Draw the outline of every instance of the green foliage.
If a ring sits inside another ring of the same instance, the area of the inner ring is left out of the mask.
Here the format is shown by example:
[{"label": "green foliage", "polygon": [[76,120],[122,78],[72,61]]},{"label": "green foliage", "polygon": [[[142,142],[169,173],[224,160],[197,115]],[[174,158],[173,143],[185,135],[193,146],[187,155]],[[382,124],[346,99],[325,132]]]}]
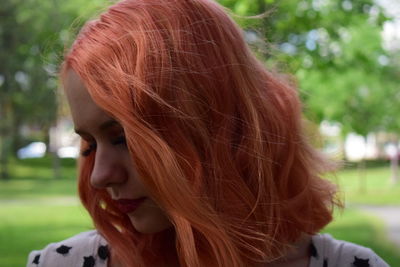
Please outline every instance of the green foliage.
[{"label": "green foliage", "polygon": [[40,139],[46,141],[50,127],[57,121],[59,114],[58,104],[59,104],[57,71],[65,49],[76,31],[95,11],[99,11],[110,1],[102,0],[96,0],[83,2],[78,0],[65,1],[57,0],[38,1],[34,0],[8,0],[0,5],[0,48],[1,52],[0,57],[0,117],[0,176],[6,176],[7,170],[7,160],[10,154],[22,146],[21,127],[26,126],[32,126],[41,131],[42,135]]},{"label": "green foliage", "polygon": [[261,38],[269,42],[267,53],[263,56],[269,66],[274,65],[297,76],[302,99],[304,99],[306,116],[317,122],[324,120],[336,121],[341,123],[345,132],[353,131],[363,135],[375,130],[396,129],[400,128],[400,122],[395,115],[400,112],[398,103],[400,99],[398,87],[400,80],[399,67],[395,60],[389,60],[386,65],[379,62],[379,58],[390,59],[394,52],[383,50],[381,34],[383,23],[388,20],[376,2],[371,0],[354,1],[350,0],[327,0],[323,1],[309,0],[268,1],[264,0],[253,1],[243,0],[236,1],[220,0],[219,2],[241,16],[261,14],[267,12],[267,15],[257,20],[240,17],[238,21],[247,31],[257,29]]},{"label": "green foliage", "polygon": [[[314,121],[331,120],[341,122],[346,132],[353,131],[364,135],[368,132],[376,130],[385,130],[398,131],[400,124],[398,113],[400,97],[398,87],[400,76],[399,53],[386,51],[382,47],[381,33],[383,22],[387,20],[379,6],[372,0],[326,0],[322,1],[310,0],[289,0],[285,1],[267,0],[218,0],[235,14],[234,18],[248,31],[258,34],[260,41],[253,45],[269,66],[276,66],[296,75],[304,102],[306,115]],[[79,0],[64,1],[58,0],[7,0],[0,7],[0,63],[0,133],[0,163],[5,162],[10,152],[21,146],[19,134],[22,125],[34,125],[43,131],[43,140],[60,112],[57,91],[58,84],[56,74],[65,49],[70,45],[76,33],[86,20],[93,17],[114,1],[106,0],[83,1]],[[378,61],[382,57],[388,59],[388,63],[383,65]],[[245,17],[264,14],[257,18]],[[263,39],[269,42],[264,44]]]}]

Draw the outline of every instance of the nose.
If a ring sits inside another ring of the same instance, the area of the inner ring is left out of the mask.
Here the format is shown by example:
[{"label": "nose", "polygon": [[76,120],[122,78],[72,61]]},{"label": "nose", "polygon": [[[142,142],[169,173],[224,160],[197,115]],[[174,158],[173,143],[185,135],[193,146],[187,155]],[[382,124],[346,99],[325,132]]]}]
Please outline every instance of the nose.
[{"label": "nose", "polygon": [[127,172],[124,167],[122,162],[119,158],[118,153],[113,153],[112,149],[108,149],[104,147],[98,146],[96,151],[95,160],[93,168],[91,175],[90,180],[92,186],[98,189],[104,189],[124,182],[127,177]]}]

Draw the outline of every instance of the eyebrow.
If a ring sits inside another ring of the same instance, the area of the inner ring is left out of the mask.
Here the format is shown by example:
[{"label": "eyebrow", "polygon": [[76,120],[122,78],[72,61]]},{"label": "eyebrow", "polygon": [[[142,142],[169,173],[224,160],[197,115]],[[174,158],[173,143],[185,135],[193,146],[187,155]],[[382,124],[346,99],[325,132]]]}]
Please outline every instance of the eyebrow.
[{"label": "eyebrow", "polygon": [[[116,120],[112,119],[104,122],[99,126],[99,130],[104,130],[112,127],[116,125],[121,125]],[[79,129],[80,128],[75,128],[75,132],[80,135],[83,134],[89,135],[88,134],[88,133],[83,130]]]}]

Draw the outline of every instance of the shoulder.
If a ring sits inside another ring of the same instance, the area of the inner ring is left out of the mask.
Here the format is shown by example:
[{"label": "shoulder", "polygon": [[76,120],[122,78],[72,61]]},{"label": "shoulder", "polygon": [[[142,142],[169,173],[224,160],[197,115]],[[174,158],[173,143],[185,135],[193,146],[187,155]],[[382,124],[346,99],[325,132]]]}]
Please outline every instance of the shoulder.
[{"label": "shoulder", "polygon": [[33,251],[29,254],[27,265],[27,267],[48,267],[53,266],[64,267],[76,266],[95,267],[103,267],[107,266],[108,252],[107,244],[105,240],[96,230],[81,233],[65,240],[47,245],[43,250]]},{"label": "shoulder", "polygon": [[390,266],[386,263],[370,249],[350,242],[334,239],[330,234],[317,234],[312,237],[311,254],[311,258],[310,267],[317,266],[351,266],[374,267],[388,267]]}]

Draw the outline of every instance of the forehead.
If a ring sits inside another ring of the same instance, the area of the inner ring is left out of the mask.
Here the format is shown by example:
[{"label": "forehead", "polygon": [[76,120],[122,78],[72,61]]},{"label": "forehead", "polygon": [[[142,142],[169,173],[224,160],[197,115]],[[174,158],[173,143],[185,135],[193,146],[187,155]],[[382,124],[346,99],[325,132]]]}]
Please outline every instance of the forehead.
[{"label": "forehead", "polygon": [[67,97],[67,99],[70,104],[72,103],[86,101],[90,99],[91,101],[91,98],[83,82],[78,74],[72,69],[68,69],[64,77],[63,82],[65,93]]},{"label": "forehead", "polygon": [[91,129],[96,128],[102,123],[110,118],[93,100],[88,91],[82,80],[77,73],[73,70],[69,69],[66,73],[63,80],[64,89],[70,109],[73,120],[76,128],[83,129]]}]

